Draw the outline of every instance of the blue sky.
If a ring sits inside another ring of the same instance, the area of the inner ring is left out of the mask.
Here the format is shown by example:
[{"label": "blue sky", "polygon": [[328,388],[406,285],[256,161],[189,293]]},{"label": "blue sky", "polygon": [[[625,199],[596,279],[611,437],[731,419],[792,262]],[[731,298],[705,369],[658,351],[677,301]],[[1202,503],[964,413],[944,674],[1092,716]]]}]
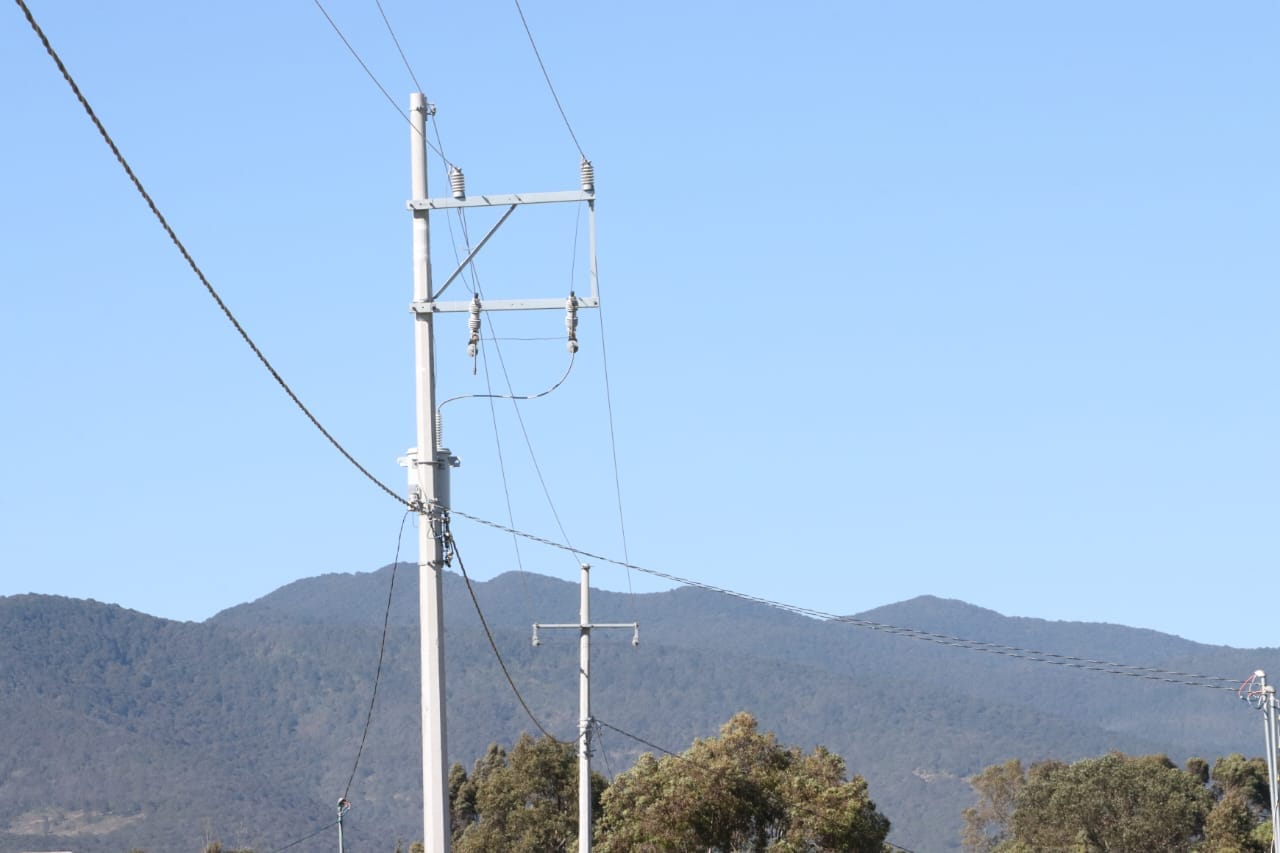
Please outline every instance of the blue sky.
[{"label": "blue sky", "polygon": [[[1124,623],[1235,646],[1280,645],[1273,618],[1280,480],[1276,246],[1280,193],[1275,5],[1171,3],[645,3],[526,2],[523,7],[576,134],[596,168],[604,340],[596,313],[582,314],[582,350],[563,388],[520,409],[529,446],[509,403],[465,400],[446,408],[445,441],[463,460],[452,485],[456,508],[504,523],[535,533],[561,539],[537,471],[573,544],[622,558],[601,353],[606,344],[629,559],[635,564],[827,612],[852,613],[922,594],[959,598],[1012,615]],[[197,620],[306,576],[372,570],[392,560],[402,508],[357,475],[293,408],[226,323],[120,171],[14,5],[0,34],[4,251],[0,255],[4,477],[0,479],[0,594],[43,592],[115,602],[164,617]],[[314,4],[29,3],[154,198],[245,327],[319,418],[375,474],[402,490],[397,458],[414,440],[407,124],[353,60]],[[465,170],[471,194],[574,189],[579,155],[550,97],[513,4],[383,1],[412,67],[435,105],[444,152]],[[585,224],[569,208],[520,211],[479,257],[479,282],[490,297],[555,296],[586,288]],[[566,360],[559,313],[494,316],[485,348],[492,386],[528,393],[552,384]],[[471,573],[482,579],[516,567],[576,579],[572,555],[525,544],[460,519],[454,527]],[[373,3],[325,4],[401,110],[414,87]],[[440,397],[488,391],[466,357],[465,317],[440,321]],[[647,577],[600,565],[593,579],[611,589],[663,589]],[[450,231],[434,221],[437,281],[454,267]],[[444,195],[443,166],[432,157],[433,195]],[[478,211],[468,221],[473,237],[493,221]]]}]

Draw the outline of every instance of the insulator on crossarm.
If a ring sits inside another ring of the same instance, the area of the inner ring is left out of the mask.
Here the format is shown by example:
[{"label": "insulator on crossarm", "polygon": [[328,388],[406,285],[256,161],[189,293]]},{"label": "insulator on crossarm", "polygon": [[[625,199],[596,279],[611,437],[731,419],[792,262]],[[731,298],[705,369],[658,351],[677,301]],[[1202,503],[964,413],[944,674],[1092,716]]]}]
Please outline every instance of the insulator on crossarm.
[{"label": "insulator on crossarm", "polygon": [[478,294],[474,294],[470,305],[468,326],[470,334],[468,346],[468,354],[474,361],[478,352],[479,335],[481,324],[480,316],[481,304]]},{"label": "insulator on crossarm", "polygon": [[566,301],[566,313],[565,324],[567,332],[567,350],[572,354],[578,352],[578,343],[576,335],[576,331],[578,324],[578,318],[577,316],[579,301],[572,290]]},{"label": "insulator on crossarm", "polygon": [[592,163],[588,160],[583,158],[580,165],[581,188],[583,192],[594,193],[594,171]]},{"label": "insulator on crossarm", "polygon": [[462,200],[466,198],[465,185],[465,179],[462,170],[456,166],[450,166],[449,171],[449,179],[453,198],[456,200]]}]

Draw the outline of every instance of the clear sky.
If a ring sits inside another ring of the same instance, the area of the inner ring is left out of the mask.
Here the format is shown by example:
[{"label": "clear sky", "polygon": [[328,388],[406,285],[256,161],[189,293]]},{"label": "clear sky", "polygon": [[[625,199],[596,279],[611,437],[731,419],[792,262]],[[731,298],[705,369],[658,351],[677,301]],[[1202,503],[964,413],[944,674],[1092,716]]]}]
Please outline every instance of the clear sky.
[{"label": "clear sky", "polygon": [[[597,168],[600,279],[606,312],[582,312],[578,361],[560,391],[521,406],[524,432],[507,401],[463,400],[446,407],[445,442],[463,459],[452,488],[457,509],[561,540],[537,472],[572,543],[622,558],[601,353],[606,347],[629,559],[680,576],[830,612],[852,613],[922,594],[959,598],[1012,615],[1125,623],[1232,646],[1280,646],[1273,610],[1280,540],[1277,236],[1280,225],[1280,13],[1274,3],[1110,2],[605,3],[525,0],[524,10],[578,140]],[[0,25],[1,307],[0,594],[43,592],[114,602],[163,617],[197,620],[306,576],[374,570],[392,560],[403,509],[357,474],[306,422],[234,334],[115,163],[15,6]],[[380,94],[313,3],[28,2],[144,183],[249,333],[320,419],[374,474],[403,489],[397,458],[414,442],[408,127],[399,114],[415,88],[373,2],[332,0],[325,5],[396,103]],[[575,189],[579,155],[548,91],[512,2],[436,3],[382,0],[411,66],[437,108],[439,139],[475,194]],[[538,392],[566,369],[562,314],[495,315],[476,375],[467,357],[465,316],[440,320],[440,397],[500,390]],[[568,207],[519,211],[479,257],[478,282],[490,298],[556,296],[588,289],[585,223]],[[516,567],[575,579],[573,556],[512,539],[461,519],[454,526],[469,572],[482,579]],[[451,270],[461,224],[433,221],[437,282]],[[663,589],[645,576],[599,565],[594,580],[610,589]],[[473,240],[494,218],[481,210],[467,219]],[[446,194],[442,164],[432,155],[433,196]]]}]

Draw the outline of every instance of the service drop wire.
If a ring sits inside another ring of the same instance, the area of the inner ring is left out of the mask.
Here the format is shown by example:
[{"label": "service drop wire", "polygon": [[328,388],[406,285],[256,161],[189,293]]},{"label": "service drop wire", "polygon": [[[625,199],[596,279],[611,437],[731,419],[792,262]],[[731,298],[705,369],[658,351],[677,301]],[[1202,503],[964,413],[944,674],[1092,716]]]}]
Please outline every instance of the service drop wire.
[{"label": "service drop wire", "polygon": [[445,520],[445,531],[446,545],[458,562],[460,571],[490,647],[507,682],[519,703],[536,728],[546,737],[558,745],[566,746],[576,744],[577,738],[567,741],[561,740],[552,735],[534,714],[514,681],[498,648],[494,637],[481,608],[472,583],[450,528],[447,514]]},{"label": "service drop wire", "polygon": [[368,710],[359,745],[342,799],[347,800],[361,759],[371,725],[380,679],[382,673],[389,630],[389,622],[405,526],[412,510],[407,510],[402,517],[400,524],[388,591],[377,664]]}]

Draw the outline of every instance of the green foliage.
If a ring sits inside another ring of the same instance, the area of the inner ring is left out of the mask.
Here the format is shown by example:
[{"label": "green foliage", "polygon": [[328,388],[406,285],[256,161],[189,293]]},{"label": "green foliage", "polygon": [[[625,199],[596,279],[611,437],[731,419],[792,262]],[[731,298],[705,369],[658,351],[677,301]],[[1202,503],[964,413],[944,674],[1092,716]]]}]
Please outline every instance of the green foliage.
[{"label": "green foliage", "polygon": [[1267,796],[1265,762],[1235,754],[1216,760],[1211,771],[1205,759],[1192,758],[1182,772],[1164,755],[1133,757],[1114,752],[1102,757],[1066,764],[1056,761],[1037,763],[1025,772],[1017,760],[991,766],[969,780],[980,800],[964,813],[963,843],[966,849],[980,853],[1020,853],[1028,851],[1159,853],[1194,850],[1206,853],[1269,853],[1270,834],[1264,821]]},{"label": "green foliage", "polygon": [[1040,850],[1079,848],[1084,851],[1124,850],[1133,853],[1168,853],[1191,850],[1200,837],[1206,817],[1213,805],[1213,797],[1194,777],[1176,768],[1165,756],[1128,757],[1116,752],[1099,758],[1082,760],[1071,765],[1042,765],[1031,769],[1010,822],[1014,837]]},{"label": "green foliage", "polygon": [[1265,760],[1257,757],[1248,759],[1237,752],[1215,760],[1211,776],[1215,793],[1221,798],[1229,794],[1238,794],[1252,806],[1267,808],[1269,804],[1269,789],[1267,783],[1267,770]]},{"label": "green foliage", "polygon": [[[577,762],[574,747],[545,736],[536,740],[525,734],[520,737],[509,755],[499,746],[492,744],[468,776],[458,764],[451,768],[449,779],[451,802],[453,849],[457,853],[483,853],[500,850],[516,853],[552,853],[569,850],[576,840],[578,828]],[[603,778],[596,775],[592,781],[594,811],[598,811],[599,796],[605,785]]]},{"label": "green foliage", "polygon": [[979,796],[979,802],[974,806],[965,810],[963,816],[962,841],[965,849],[979,853],[986,853],[995,849],[1009,837],[1009,824],[1014,811],[1017,796],[1025,784],[1025,772],[1019,759],[1011,759],[1002,764],[992,765],[968,780]]},{"label": "green foliage", "polygon": [[684,754],[657,759],[646,753],[632,769],[618,776],[604,796],[599,848],[602,853],[654,853],[691,850],[724,851],[881,851],[890,822],[876,810],[861,776],[847,782],[843,759],[821,748],[808,755],[781,747],[771,733],[760,733],[752,715],[739,712],[722,727],[718,738],[698,740]]}]

